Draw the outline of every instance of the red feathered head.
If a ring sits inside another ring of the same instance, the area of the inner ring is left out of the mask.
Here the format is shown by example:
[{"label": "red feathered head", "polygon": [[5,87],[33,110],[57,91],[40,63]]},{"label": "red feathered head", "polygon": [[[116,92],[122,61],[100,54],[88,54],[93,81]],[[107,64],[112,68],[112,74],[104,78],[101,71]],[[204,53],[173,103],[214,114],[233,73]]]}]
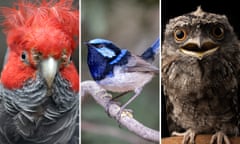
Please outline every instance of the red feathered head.
[{"label": "red feathered head", "polygon": [[[21,86],[27,80],[33,77],[36,73],[38,59],[44,59],[51,57],[55,59],[60,63],[59,70],[63,77],[72,83],[72,87],[76,90],[78,89],[78,75],[73,64],[69,62],[67,65],[63,62],[70,58],[77,44],[79,36],[79,14],[78,10],[72,7],[73,0],[44,0],[35,2],[23,0],[20,0],[16,3],[14,8],[1,8],[1,13],[5,18],[2,24],[7,37],[7,42],[9,50],[9,54],[8,59],[1,76],[1,80],[4,86],[10,88],[16,88]],[[23,58],[27,57],[28,61],[24,63],[21,59],[21,55],[25,54]]]},{"label": "red feathered head", "polygon": [[7,36],[7,43],[10,49],[34,48],[44,54],[49,52],[58,55],[58,53],[62,51],[61,49],[69,49],[66,51],[72,52],[76,46],[76,42],[78,42],[79,30],[78,23],[79,25],[79,14],[78,10],[72,8],[72,0],[61,0],[57,2],[56,0],[52,0],[48,1],[44,0],[41,2],[31,3],[26,1],[22,1],[15,4],[17,8],[2,8],[1,11],[5,19],[3,23],[4,29]]}]

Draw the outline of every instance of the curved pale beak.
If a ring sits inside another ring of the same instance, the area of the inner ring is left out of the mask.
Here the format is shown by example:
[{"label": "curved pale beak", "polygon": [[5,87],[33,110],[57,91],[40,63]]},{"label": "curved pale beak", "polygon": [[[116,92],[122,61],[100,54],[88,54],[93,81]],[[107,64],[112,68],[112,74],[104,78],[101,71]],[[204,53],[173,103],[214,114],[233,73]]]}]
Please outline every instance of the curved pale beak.
[{"label": "curved pale beak", "polygon": [[189,41],[179,49],[180,51],[181,52],[187,55],[189,55],[195,57],[196,57],[201,60],[204,57],[213,53],[219,49],[219,45],[218,45],[212,41],[211,40],[203,41],[205,42],[200,42],[200,40],[193,40],[193,39]]},{"label": "curved pale beak", "polygon": [[45,79],[47,84],[49,88],[51,87],[53,82],[55,78],[56,72],[57,74],[58,68],[59,66],[58,61],[51,57],[48,58],[43,60],[42,59],[40,66],[41,68],[41,72],[44,78]]}]

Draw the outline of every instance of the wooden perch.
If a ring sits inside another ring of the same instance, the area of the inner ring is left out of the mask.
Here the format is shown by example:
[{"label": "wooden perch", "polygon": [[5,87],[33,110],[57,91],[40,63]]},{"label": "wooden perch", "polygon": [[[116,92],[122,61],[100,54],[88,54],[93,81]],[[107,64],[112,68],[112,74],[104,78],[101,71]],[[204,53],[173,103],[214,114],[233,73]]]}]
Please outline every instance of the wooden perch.
[{"label": "wooden perch", "polygon": [[[182,141],[183,137],[167,137],[169,138],[164,138],[161,140],[161,144],[182,144]],[[209,144],[211,139],[211,136],[213,135],[197,135],[196,138],[196,143],[194,144]],[[240,137],[230,137],[230,140],[231,144],[240,144]]]},{"label": "wooden perch", "polygon": [[[119,121],[120,125],[125,127],[130,131],[141,137],[146,140],[154,142],[159,142],[160,140],[160,135],[158,131],[152,129],[145,126],[133,118],[132,115],[128,114],[127,113],[123,115],[123,112]],[[101,88],[95,81],[83,81],[85,82],[81,82],[81,98],[82,100],[85,96],[90,95],[94,98],[94,100],[106,110],[107,109],[107,105],[111,99],[113,97],[108,93],[107,93],[105,89]],[[109,105],[109,111],[110,117],[114,118],[116,121],[118,111],[120,110],[120,107],[116,104],[113,103]]]}]

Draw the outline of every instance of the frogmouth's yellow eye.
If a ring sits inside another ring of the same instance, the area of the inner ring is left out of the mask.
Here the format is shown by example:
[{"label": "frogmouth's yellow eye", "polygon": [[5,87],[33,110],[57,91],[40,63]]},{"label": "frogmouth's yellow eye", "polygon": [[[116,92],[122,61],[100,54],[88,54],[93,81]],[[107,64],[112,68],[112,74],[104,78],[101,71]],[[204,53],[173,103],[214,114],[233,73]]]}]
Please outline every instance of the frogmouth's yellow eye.
[{"label": "frogmouth's yellow eye", "polygon": [[176,41],[184,41],[187,37],[187,33],[185,29],[180,28],[176,28],[174,31],[174,37]]},{"label": "frogmouth's yellow eye", "polygon": [[219,40],[223,39],[224,35],[224,26],[219,24],[214,26],[213,26],[211,30],[211,35],[218,40]]}]

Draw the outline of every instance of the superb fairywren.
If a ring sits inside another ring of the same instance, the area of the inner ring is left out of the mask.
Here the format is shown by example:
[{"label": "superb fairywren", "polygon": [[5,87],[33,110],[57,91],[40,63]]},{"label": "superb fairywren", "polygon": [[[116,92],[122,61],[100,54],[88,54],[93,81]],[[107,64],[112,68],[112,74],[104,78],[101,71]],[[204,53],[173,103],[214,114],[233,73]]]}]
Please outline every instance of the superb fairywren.
[{"label": "superb fairywren", "polygon": [[159,70],[156,66],[152,65],[149,61],[154,59],[154,57],[159,50],[159,37],[153,44],[150,48],[149,48],[140,56],[135,55],[125,49],[121,49],[115,45],[111,41],[103,39],[93,39],[86,43],[88,48],[88,58],[87,62],[92,76],[95,81],[102,87],[107,90],[114,92],[126,93],[127,92],[134,91],[135,93],[120,109],[119,114],[121,114],[122,110],[138,96],[142,90],[145,84],[148,83]]}]

